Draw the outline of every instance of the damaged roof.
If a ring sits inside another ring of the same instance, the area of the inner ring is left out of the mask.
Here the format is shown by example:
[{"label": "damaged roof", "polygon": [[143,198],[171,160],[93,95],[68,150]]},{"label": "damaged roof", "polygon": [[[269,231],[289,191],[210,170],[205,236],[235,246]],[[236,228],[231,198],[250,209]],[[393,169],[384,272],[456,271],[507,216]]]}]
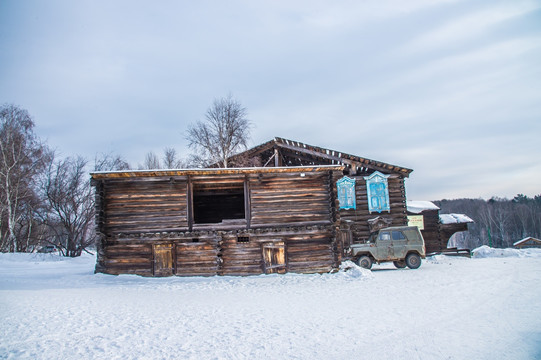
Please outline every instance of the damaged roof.
[{"label": "damaged roof", "polygon": [[[361,157],[334,150],[328,149],[306,144],[298,141],[289,140],[284,138],[277,137],[267,142],[230,157],[229,160],[233,161],[244,158],[250,158],[261,154],[272,149],[278,149],[283,151],[289,155],[314,164],[336,164],[351,167],[360,168],[364,170],[377,170],[386,173],[390,173],[399,174],[407,178],[413,170],[403,167]],[[268,163],[262,165],[266,167]]]}]

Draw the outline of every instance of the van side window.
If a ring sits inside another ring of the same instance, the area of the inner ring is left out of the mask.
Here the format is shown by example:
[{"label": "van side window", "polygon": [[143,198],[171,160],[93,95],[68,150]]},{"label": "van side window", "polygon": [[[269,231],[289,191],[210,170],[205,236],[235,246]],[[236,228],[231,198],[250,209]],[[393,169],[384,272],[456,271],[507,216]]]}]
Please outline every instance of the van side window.
[{"label": "van side window", "polygon": [[392,239],[395,240],[406,240],[406,238],[401,231],[392,231]]},{"label": "van side window", "polygon": [[381,232],[379,236],[379,240],[387,241],[391,240],[391,234],[388,232]]}]

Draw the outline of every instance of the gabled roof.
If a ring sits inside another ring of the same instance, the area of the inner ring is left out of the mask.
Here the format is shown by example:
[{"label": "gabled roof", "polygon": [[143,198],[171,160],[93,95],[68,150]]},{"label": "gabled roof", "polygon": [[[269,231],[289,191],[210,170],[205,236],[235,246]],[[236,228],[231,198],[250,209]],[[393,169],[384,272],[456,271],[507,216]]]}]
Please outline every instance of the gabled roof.
[{"label": "gabled roof", "polygon": [[528,237],[514,243],[513,245],[516,246],[518,245],[527,243],[532,244],[541,244],[541,240],[532,237]]},{"label": "gabled roof", "polygon": [[[406,168],[349,154],[334,150],[319,147],[299,142],[278,137],[233,156],[228,159],[233,162],[245,158],[251,158],[265,153],[277,148],[283,157],[294,158],[304,165],[310,165],[335,164],[358,169],[364,172],[369,172],[377,170],[387,174],[392,173],[408,177],[413,170]],[[275,166],[272,162],[272,154],[262,166]],[[284,164],[294,166],[298,164]]]}]

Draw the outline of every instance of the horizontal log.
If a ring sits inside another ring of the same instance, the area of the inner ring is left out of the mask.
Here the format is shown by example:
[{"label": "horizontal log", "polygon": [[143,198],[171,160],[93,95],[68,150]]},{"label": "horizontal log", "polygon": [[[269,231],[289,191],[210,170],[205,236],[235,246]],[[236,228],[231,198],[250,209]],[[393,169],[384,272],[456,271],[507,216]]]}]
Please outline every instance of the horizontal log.
[{"label": "horizontal log", "polygon": [[152,263],[151,259],[144,257],[128,257],[130,258],[125,258],[113,259],[109,258],[103,259],[103,263],[108,266],[113,265],[131,266],[132,265],[136,266],[142,264],[150,264]]},{"label": "horizontal log", "polygon": [[259,259],[239,258],[227,258],[229,259],[224,258],[223,265],[221,265],[225,268],[228,268],[232,266],[260,266],[263,262],[261,258],[261,256]]},{"label": "horizontal log", "polygon": [[130,274],[145,276],[153,276],[153,272],[152,269],[136,268],[122,269],[124,268],[107,268],[102,271],[102,273],[113,275]]},{"label": "horizontal log", "polygon": [[213,267],[216,268],[218,267],[218,263],[216,259],[216,257],[213,261],[211,260],[203,261],[195,260],[191,261],[181,260],[177,259],[177,268],[184,268],[188,267],[192,268],[209,268]]}]

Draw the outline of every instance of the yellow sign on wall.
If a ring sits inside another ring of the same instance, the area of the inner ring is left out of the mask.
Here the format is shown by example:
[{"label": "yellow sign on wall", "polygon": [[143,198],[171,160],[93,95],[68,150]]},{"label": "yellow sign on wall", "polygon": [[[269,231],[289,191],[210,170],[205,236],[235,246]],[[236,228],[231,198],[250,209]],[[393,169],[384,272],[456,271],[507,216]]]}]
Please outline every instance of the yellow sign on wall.
[{"label": "yellow sign on wall", "polygon": [[408,226],[416,226],[420,229],[418,230],[424,230],[424,220],[423,215],[409,215],[407,216],[408,220]]}]

